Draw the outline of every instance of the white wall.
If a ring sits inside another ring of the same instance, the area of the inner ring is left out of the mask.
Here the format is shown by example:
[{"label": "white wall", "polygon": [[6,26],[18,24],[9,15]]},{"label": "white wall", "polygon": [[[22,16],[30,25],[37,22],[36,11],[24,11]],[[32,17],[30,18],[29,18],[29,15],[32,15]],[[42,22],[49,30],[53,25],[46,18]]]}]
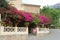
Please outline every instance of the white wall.
[{"label": "white wall", "polygon": [[[38,28],[37,26],[37,34],[44,33],[49,33],[49,28]],[[39,30],[40,30],[40,31],[39,32]]]},{"label": "white wall", "polygon": [[[19,34],[28,34],[28,28],[25,29],[27,30],[23,32],[22,30],[22,32],[18,32],[17,29],[18,31],[17,27],[13,27],[15,28],[15,31],[11,32],[9,31],[10,32],[5,31],[7,32],[4,32],[4,27],[2,25],[0,28],[0,35],[8,35]],[[12,27],[8,27],[6,28],[10,28]],[[25,27],[24,26],[24,28],[25,28]]]}]

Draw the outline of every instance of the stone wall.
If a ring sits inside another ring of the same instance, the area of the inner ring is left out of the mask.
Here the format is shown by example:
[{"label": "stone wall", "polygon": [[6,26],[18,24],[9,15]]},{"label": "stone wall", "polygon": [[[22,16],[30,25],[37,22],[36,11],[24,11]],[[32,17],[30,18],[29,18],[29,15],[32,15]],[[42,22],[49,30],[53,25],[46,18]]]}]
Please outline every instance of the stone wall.
[{"label": "stone wall", "polygon": [[17,27],[5,27],[1,26],[0,29],[0,40],[28,40],[28,28],[22,27],[23,28],[19,27],[21,28]]},{"label": "stone wall", "polygon": [[8,3],[15,7],[19,10],[22,10],[27,12],[36,13],[40,13],[40,7],[41,6],[37,5],[32,4],[34,5],[31,4],[25,4],[21,1],[23,0],[12,0]]},{"label": "stone wall", "polygon": [[38,5],[26,4],[21,5],[24,7],[24,11],[32,13],[37,13],[35,14],[40,13],[40,6]]},{"label": "stone wall", "polygon": [[28,27],[7,27],[1,26],[0,29],[0,35],[9,35],[20,34],[18,35],[24,34],[28,34]]}]

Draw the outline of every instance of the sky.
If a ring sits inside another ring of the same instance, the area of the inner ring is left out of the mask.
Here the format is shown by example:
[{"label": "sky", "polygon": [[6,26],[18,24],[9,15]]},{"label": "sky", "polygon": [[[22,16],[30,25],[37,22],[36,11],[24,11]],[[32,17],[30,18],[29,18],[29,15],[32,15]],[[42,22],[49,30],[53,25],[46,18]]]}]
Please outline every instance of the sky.
[{"label": "sky", "polygon": [[24,3],[33,4],[40,5],[41,7],[49,5],[50,6],[55,4],[60,3],[60,0],[25,0],[21,1]]}]

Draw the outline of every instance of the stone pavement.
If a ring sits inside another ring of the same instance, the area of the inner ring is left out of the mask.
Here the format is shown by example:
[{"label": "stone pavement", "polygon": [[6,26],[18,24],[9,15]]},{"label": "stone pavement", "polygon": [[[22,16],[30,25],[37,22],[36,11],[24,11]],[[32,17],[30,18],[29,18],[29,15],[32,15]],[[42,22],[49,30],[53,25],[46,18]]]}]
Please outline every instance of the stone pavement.
[{"label": "stone pavement", "polygon": [[[0,40],[56,40],[60,40],[60,30],[58,29],[50,29],[50,34],[40,37],[34,36],[35,35],[30,35],[26,36],[25,34],[25,36],[21,35],[17,35],[7,36],[9,35],[4,36],[0,36]],[[8,38],[9,39],[7,39],[7,38]],[[28,39],[26,39],[26,38],[27,38]]]},{"label": "stone pavement", "polygon": [[46,35],[42,37],[38,37],[30,35],[28,38],[28,40],[60,40],[60,30],[58,29],[50,29],[50,34]]},{"label": "stone pavement", "polygon": [[0,40],[27,40],[28,36],[27,38],[27,35],[1,35],[0,38]]}]

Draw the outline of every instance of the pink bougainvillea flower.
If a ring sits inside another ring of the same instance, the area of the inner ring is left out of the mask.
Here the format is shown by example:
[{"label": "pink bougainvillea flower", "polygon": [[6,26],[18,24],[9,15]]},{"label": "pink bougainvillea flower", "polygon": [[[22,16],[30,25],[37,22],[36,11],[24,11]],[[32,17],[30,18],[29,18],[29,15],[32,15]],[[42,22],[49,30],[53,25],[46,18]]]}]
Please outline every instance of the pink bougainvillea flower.
[{"label": "pink bougainvillea flower", "polygon": [[42,15],[38,15],[38,18],[41,23],[44,23],[44,17]]},{"label": "pink bougainvillea flower", "polygon": [[40,22],[41,23],[45,24],[49,24],[50,22],[50,18],[47,16],[37,15]]},{"label": "pink bougainvillea flower", "polygon": [[3,21],[10,24],[11,22],[12,21],[8,18],[7,18]]},{"label": "pink bougainvillea flower", "polygon": [[49,17],[48,16],[44,16],[45,24],[50,24],[50,20],[51,21]]},{"label": "pink bougainvillea flower", "polygon": [[25,21],[30,22],[33,20],[33,16],[29,13],[27,12],[23,12],[22,15],[23,16]]},{"label": "pink bougainvillea flower", "polygon": [[22,19],[22,16],[18,15],[17,16],[18,19]]}]

